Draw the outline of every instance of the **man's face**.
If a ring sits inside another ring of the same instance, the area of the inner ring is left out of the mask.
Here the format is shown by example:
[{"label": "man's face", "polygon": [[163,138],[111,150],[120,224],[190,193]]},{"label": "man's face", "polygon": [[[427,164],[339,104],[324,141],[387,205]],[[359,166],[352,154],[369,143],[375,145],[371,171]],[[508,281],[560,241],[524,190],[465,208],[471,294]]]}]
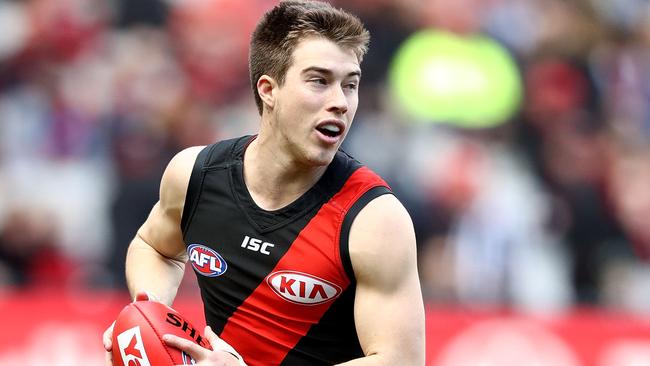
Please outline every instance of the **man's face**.
[{"label": "man's face", "polygon": [[353,51],[343,48],[325,38],[313,37],[301,41],[294,50],[292,62],[287,71],[284,84],[277,89],[276,105],[273,110],[275,125],[270,127],[274,129],[273,134],[281,138],[298,162],[313,166],[320,166],[329,164],[348,132],[358,106],[358,89],[360,78],[360,68],[358,60]]}]

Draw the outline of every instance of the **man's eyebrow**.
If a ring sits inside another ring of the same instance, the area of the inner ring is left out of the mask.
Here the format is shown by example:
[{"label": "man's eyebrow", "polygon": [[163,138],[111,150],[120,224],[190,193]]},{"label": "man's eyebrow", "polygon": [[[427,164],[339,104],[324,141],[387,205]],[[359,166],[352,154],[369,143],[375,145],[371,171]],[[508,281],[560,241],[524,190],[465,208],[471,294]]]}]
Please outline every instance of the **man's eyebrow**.
[{"label": "man's eyebrow", "polygon": [[[302,74],[305,74],[311,72],[315,72],[330,76],[334,73],[329,69],[316,66],[311,66],[302,70]],[[361,77],[361,72],[360,70],[356,70],[347,74],[347,78],[348,77],[356,76]]]}]

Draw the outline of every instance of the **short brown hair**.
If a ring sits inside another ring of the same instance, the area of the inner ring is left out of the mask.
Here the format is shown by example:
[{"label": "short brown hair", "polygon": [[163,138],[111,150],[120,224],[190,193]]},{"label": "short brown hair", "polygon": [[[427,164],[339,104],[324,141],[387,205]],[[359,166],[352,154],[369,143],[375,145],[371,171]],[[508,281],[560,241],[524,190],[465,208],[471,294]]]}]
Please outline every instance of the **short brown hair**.
[{"label": "short brown hair", "polygon": [[266,74],[272,77],[282,84],[292,60],[291,56],[297,44],[303,39],[309,36],[321,36],[354,51],[360,63],[367,50],[369,39],[369,33],[357,17],[340,9],[336,9],[327,3],[319,1],[282,1],[263,16],[253,32],[250,46],[249,63],[250,78],[258,110],[261,116],[263,109],[263,104],[257,89],[257,82],[262,75]]}]

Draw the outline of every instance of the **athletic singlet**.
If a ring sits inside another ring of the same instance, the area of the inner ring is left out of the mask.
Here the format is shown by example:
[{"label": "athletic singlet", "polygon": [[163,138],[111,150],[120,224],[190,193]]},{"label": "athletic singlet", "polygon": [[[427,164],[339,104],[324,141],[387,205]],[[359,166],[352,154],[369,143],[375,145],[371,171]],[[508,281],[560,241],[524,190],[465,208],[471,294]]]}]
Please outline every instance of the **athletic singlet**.
[{"label": "athletic singlet", "polygon": [[189,259],[198,280],[207,324],[240,353],[248,365],[321,365],[337,363],[363,356],[354,324],[353,309],[355,287],[353,271],[348,250],[349,231],[356,214],[372,199],[392,191],[380,177],[340,150],[319,181],[302,196],[288,206],[276,211],[265,211],[254,203],[245,185],[243,175],[243,155],[252,135],[208,145],[199,153],[191,175],[181,224]]}]

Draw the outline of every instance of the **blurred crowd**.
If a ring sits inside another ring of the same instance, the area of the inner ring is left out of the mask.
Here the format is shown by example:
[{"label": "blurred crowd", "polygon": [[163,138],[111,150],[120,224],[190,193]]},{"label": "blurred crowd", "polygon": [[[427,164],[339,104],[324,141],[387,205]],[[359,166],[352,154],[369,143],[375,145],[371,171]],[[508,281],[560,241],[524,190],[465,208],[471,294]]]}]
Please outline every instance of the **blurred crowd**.
[{"label": "blurred crowd", "polygon": [[[360,108],[344,149],[384,176],[412,215],[418,239],[419,263],[424,294],[428,302],[469,306],[504,306],[528,310],[562,310],[578,305],[639,312],[650,306],[650,214],[650,2],[637,0],[342,0],[330,2],[358,14],[372,33],[370,50],[364,61]],[[0,281],[0,288],[125,288],[123,276],[125,248],[157,199],[161,173],[172,155],[185,148],[256,131],[258,118],[248,80],[247,53],[249,36],[258,18],[276,2],[269,0],[0,0]],[[436,29],[465,37],[481,34],[501,43],[517,62],[524,93],[519,107],[507,121],[493,128],[467,129],[436,121],[416,123],[398,107],[387,86],[387,73],[396,50],[411,35],[421,29]]]}]

